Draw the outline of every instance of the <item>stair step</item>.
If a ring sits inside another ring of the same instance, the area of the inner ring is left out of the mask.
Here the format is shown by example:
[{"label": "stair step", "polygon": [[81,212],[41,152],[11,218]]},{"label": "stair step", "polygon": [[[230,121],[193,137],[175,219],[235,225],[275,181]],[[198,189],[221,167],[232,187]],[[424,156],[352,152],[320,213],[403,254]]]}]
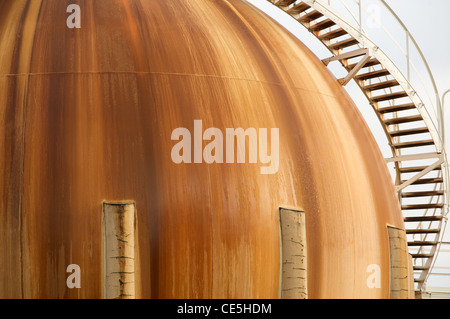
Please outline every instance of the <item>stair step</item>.
[{"label": "stair step", "polygon": [[434,145],[434,141],[432,140],[425,140],[423,141],[416,141],[400,143],[393,144],[393,147],[397,149],[407,148],[420,147]]},{"label": "stair step", "polygon": [[437,244],[437,242],[435,241],[412,241],[414,242],[409,242],[406,244],[410,247],[425,246],[436,246]]},{"label": "stair step", "polygon": [[318,11],[314,10],[298,18],[297,20],[302,23],[310,22],[315,20],[321,17],[323,17],[323,14]]},{"label": "stair step", "polygon": [[415,278],[414,277],[414,282],[421,283],[425,282],[425,279]]},{"label": "stair step", "polygon": [[428,266],[413,266],[413,270],[427,270],[431,267]]},{"label": "stair step", "polygon": [[415,104],[411,103],[407,104],[405,104],[392,106],[381,108],[378,109],[378,112],[382,114],[389,113],[397,112],[402,111],[414,109],[416,108]]},{"label": "stair step", "polygon": [[323,34],[318,37],[321,41],[329,40],[334,39],[341,36],[348,34],[344,29],[340,28]]},{"label": "stair step", "polygon": [[404,218],[404,222],[427,222],[440,221],[444,218],[441,216],[416,216],[412,217],[406,217]]},{"label": "stair step", "polygon": [[363,87],[364,90],[368,91],[372,91],[389,88],[391,87],[398,86],[399,84],[397,80],[389,80],[391,81],[386,81],[369,85]]},{"label": "stair step", "polygon": [[335,24],[332,20],[328,19],[327,19],[313,25],[308,29],[313,32],[318,31],[320,31],[335,25]]},{"label": "stair step", "polygon": [[[416,166],[414,167],[403,167],[399,169],[400,173],[410,173],[421,172],[429,167],[427,166]],[[442,170],[441,166],[438,166],[433,169],[433,171],[435,171]]]},{"label": "stair step", "polygon": [[361,74],[357,75],[355,78],[357,80],[366,80],[383,76],[391,75],[389,71],[385,69],[380,69],[382,70],[378,70]]},{"label": "stair step", "polygon": [[[432,184],[443,183],[443,178],[441,177],[437,178],[433,178],[423,179],[419,179],[413,183],[414,185],[419,184]],[[401,183],[403,184],[407,180],[403,180]]]},{"label": "stair step", "polygon": [[405,233],[410,234],[436,234],[440,232],[440,230],[438,229],[409,229],[405,231],[407,232]]},{"label": "stair step", "polygon": [[438,196],[442,196],[444,195],[444,191],[424,191],[420,192],[412,192],[402,193],[401,196],[402,198],[406,198],[423,197],[429,197]]},{"label": "stair step", "polygon": [[338,50],[360,43],[354,38],[349,38],[330,45],[329,46],[330,49],[334,50]]},{"label": "stair step", "polygon": [[431,258],[435,255],[431,254],[411,254],[412,258]]},{"label": "stair step", "polygon": [[406,210],[423,209],[429,209],[438,208],[442,209],[444,206],[445,205],[440,203],[438,204],[421,204],[407,205],[403,205],[401,206],[402,210]]},{"label": "stair step", "polygon": [[283,1],[279,1],[275,3],[276,6],[281,7],[285,7],[290,5],[296,1],[297,0],[281,0]]},{"label": "stair step", "polygon": [[286,11],[290,14],[298,14],[303,12],[309,9],[310,7],[309,5],[303,2],[301,2],[295,5],[291,8]]},{"label": "stair step", "polygon": [[[375,58],[371,58],[364,64],[363,68],[373,66],[378,65],[381,63]],[[349,64],[346,68],[350,70],[357,66],[358,63],[352,63],[354,64]]]},{"label": "stair step", "polygon": [[427,133],[429,133],[429,131],[427,127],[422,127],[418,128],[410,129],[395,131],[390,131],[389,134],[392,137],[404,136],[411,135]]},{"label": "stair step", "polygon": [[398,124],[409,123],[413,122],[422,121],[423,119],[421,115],[412,115],[414,116],[402,117],[395,118],[389,119],[384,121],[385,125],[391,125]]},{"label": "stair step", "polygon": [[391,100],[406,97],[408,97],[408,95],[405,91],[401,91],[399,92],[391,93],[383,95],[372,97],[371,98],[372,101],[375,102],[379,102]]}]

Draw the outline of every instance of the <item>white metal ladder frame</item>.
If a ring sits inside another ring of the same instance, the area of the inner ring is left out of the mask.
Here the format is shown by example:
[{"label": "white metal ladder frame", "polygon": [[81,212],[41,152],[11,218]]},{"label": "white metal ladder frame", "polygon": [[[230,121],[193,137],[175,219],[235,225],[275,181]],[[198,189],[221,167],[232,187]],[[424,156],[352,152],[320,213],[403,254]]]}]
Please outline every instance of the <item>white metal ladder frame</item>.
[{"label": "white metal ladder frame", "polygon": [[[410,57],[407,55],[408,65],[408,78],[405,77],[401,71],[389,57],[367,36],[362,28],[361,0],[359,0],[360,19],[359,23],[359,27],[355,27],[329,5],[317,0],[304,0],[300,1],[278,0],[266,0],[279,7],[282,2],[286,8],[291,8],[298,4],[303,2],[327,18],[331,20],[338,26],[343,29],[361,45],[361,49],[353,52],[348,52],[341,55],[335,55],[332,51],[333,57],[323,60],[326,65],[333,61],[337,61],[354,56],[363,56],[362,60],[353,68],[345,78],[339,80],[342,85],[346,85],[358,72],[371,57],[375,57],[380,63],[395,79],[414,104],[428,129],[436,149],[435,153],[408,155],[402,155],[400,150],[391,147],[394,156],[386,161],[396,163],[397,171],[397,175],[400,176],[398,169],[397,163],[410,158],[435,158],[438,160],[406,181],[397,181],[396,190],[399,192],[432,171],[437,167],[442,167],[442,173],[444,193],[444,205],[443,214],[444,216],[444,208],[447,212],[444,217],[445,222],[448,211],[448,186],[448,170],[447,160],[443,138],[444,130],[442,115],[442,108],[436,86],[429,67],[419,47],[401,20],[390,7],[386,4],[384,0],[380,0],[398,21],[406,32],[407,36],[407,45],[409,46],[410,39],[418,50],[421,57],[430,75],[437,98],[439,129],[436,126],[423,102],[408,80],[410,71],[409,61]],[[418,287],[420,291],[429,274],[430,265],[434,264],[439,248],[435,247],[430,251],[434,258],[428,260],[428,269],[423,271],[420,277],[420,281]],[[387,134],[386,124],[382,123]],[[438,241],[442,240],[442,233],[438,233],[441,237]],[[426,233],[422,238],[427,239]],[[442,228],[442,220],[439,227]],[[407,54],[409,55],[409,48]]]}]

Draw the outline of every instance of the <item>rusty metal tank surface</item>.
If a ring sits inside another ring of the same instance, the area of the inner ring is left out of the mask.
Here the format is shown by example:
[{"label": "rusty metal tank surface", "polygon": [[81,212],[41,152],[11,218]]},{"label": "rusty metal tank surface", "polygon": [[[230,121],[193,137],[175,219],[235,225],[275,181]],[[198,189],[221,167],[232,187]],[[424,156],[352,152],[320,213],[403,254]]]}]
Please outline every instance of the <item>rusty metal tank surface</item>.
[{"label": "rusty metal tank surface", "polygon": [[[400,209],[386,165],[373,137],[353,102],[316,56],[278,24],[242,0],[121,0],[69,1],[81,7],[81,28],[67,28],[67,0],[2,0],[0,8],[0,298],[103,298],[104,292],[102,202],[132,200],[136,205],[135,274],[136,298],[276,298],[280,296],[281,256],[279,207],[290,207],[304,212],[306,222],[308,298],[388,298],[390,287],[388,226],[404,228]],[[170,153],[177,142],[171,139],[174,129],[185,128],[191,132],[194,146],[194,120],[201,120],[203,130],[214,127],[224,132],[224,146],[226,128],[279,128],[279,168],[275,174],[261,174],[262,162],[252,163],[174,163]],[[81,268],[81,288],[68,289],[66,267],[75,263]],[[368,287],[368,265],[379,265],[381,287]]]}]

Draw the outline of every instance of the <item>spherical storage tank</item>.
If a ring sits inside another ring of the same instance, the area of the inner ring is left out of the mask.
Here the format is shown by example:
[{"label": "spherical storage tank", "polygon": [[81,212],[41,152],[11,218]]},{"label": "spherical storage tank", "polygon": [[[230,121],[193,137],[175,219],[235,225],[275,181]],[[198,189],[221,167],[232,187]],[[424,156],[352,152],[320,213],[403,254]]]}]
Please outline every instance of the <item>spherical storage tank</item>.
[{"label": "spherical storage tank", "polygon": [[[3,0],[0,9],[0,298],[107,298],[108,260],[107,205],[133,205],[130,222],[134,245],[129,246],[129,264],[114,263],[123,273],[132,264],[134,298],[268,298],[291,297],[324,298],[388,298],[392,292],[392,254],[388,229],[404,230],[401,212],[388,171],[374,139],[353,102],[317,57],[281,26],[244,1],[154,0],[63,1],[57,0]],[[71,269],[79,270],[78,286],[70,286]],[[115,225],[121,229],[125,222],[119,218]],[[300,278],[289,282],[289,272]],[[301,265],[301,274],[290,263]],[[243,144],[238,132],[247,134]],[[297,236],[301,245],[295,247]]]}]

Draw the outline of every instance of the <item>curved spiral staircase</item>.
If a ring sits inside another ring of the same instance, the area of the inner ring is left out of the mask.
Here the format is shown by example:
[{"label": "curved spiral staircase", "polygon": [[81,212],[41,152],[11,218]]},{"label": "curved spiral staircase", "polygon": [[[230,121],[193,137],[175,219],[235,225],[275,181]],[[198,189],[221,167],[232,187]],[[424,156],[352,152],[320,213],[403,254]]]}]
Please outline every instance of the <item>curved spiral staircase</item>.
[{"label": "curved spiral staircase", "polygon": [[339,62],[349,74],[338,80],[343,86],[354,80],[366,97],[376,114],[383,128],[394,157],[385,160],[395,165],[395,183],[404,218],[409,252],[413,260],[415,290],[419,292],[422,290],[438,251],[443,225],[446,220],[447,196],[447,161],[441,137],[443,134],[442,123],[439,131],[426,106],[411,85],[409,80],[392,61],[369,37],[362,27],[350,22],[331,6],[329,2],[313,0],[266,0],[284,11],[315,35],[331,52],[331,57],[321,61],[327,66],[334,61]]}]

